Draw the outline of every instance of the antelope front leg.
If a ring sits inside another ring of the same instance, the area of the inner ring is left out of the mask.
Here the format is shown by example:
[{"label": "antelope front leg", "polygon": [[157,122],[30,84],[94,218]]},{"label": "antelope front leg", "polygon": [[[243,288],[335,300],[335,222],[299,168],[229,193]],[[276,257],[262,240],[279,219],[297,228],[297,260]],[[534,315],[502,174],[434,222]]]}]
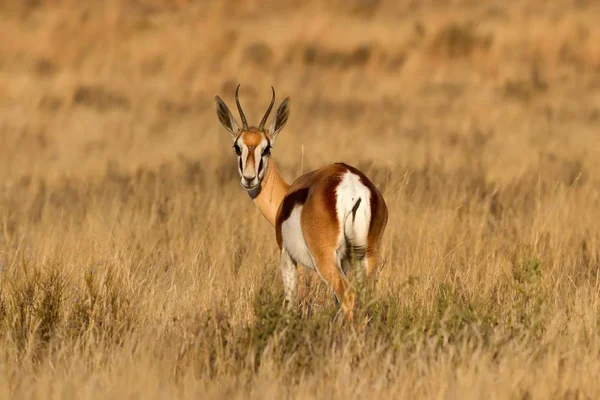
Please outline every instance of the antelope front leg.
[{"label": "antelope front leg", "polygon": [[282,276],[284,291],[286,306],[287,310],[295,309],[297,305],[298,276],[297,264],[292,259],[286,250],[282,248],[280,265]]}]

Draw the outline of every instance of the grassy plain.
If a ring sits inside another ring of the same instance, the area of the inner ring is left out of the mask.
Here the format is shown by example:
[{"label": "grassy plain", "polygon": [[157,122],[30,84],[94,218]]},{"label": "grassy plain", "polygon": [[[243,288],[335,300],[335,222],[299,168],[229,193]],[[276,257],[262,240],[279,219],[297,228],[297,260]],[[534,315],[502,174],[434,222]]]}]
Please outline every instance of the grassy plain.
[{"label": "grassy plain", "polygon": [[[588,1],[423,1],[361,0],[321,2],[267,1],[0,1],[0,398],[104,398],[292,398],[591,399],[600,397],[600,9]],[[232,105],[236,83],[242,83],[241,98],[250,120],[257,123],[269,100],[270,86],[292,99],[291,117],[272,154],[289,182],[304,171],[339,160],[362,168],[383,191],[391,214],[384,239],[385,265],[378,274],[374,292],[361,303],[355,324],[341,326],[337,321],[330,291],[312,274],[303,274],[301,316],[287,322],[280,310],[282,288],[274,232],[239,186],[229,134],[218,125],[213,102],[217,93]]]}]

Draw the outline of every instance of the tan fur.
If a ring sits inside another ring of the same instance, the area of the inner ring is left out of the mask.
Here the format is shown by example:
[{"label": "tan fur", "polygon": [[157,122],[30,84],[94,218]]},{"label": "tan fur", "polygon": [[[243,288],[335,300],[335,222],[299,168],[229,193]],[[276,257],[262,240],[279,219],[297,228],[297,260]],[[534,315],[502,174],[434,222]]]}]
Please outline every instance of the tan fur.
[{"label": "tan fur", "polygon": [[[360,171],[341,163],[332,164],[302,175],[290,187],[281,176],[273,159],[268,158],[265,175],[261,182],[260,193],[253,200],[263,215],[276,229],[276,236],[279,247],[282,248],[283,241],[281,226],[292,210],[301,200],[303,207],[301,218],[301,227],[306,244],[314,258],[319,275],[330,285],[340,302],[346,319],[352,319],[355,296],[346,277],[336,263],[335,254],[342,227],[342,221],[338,221],[336,210],[336,189],[344,173],[350,171],[360,176],[362,181],[371,191],[371,223],[367,240],[367,251],[365,264],[367,276],[372,274],[377,264],[381,238],[387,222],[387,208],[381,194]],[[260,132],[253,127],[238,136],[248,148],[246,167],[254,171],[255,156],[254,151],[267,133]]]},{"label": "tan fur", "polygon": [[[355,296],[347,279],[336,263],[334,254],[338,244],[338,239],[341,233],[342,225],[338,220],[336,210],[336,195],[335,191],[344,173],[349,171],[349,167],[343,164],[335,164],[329,165],[303,175],[296,180],[292,186],[287,186],[278,174],[272,159],[269,164],[270,170],[274,171],[271,176],[271,182],[278,182],[281,186],[277,193],[282,193],[287,188],[286,195],[281,198],[275,225],[278,244],[281,249],[283,240],[281,226],[291,211],[296,204],[292,201],[288,203],[284,199],[289,198],[303,190],[307,190],[309,194],[303,204],[301,223],[304,239],[315,261],[317,270],[322,277],[331,287],[340,301],[346,320],[352,319]],[[387,208],[383,199],[379,192],[375,189],[371,195],[372,209],[373,213],[368,237],[366,265],[367,275],[371,275],[377,263],[377,257],[380,246],[381,238],[387,222]],[[262,203],[268,206],[268,211],[261,208],[263,215],[272,213],[274,202],[257,203],[260,209]],[[357,173],[364,179],[366,187],[373,186],[360,171],[352,169],[352,172]]]},{"label": "tan fur", "polygon": [[259,195],[253,200],[263,215],[273,227],[275,224],[278,209],[284,197],[287,193],[290,187],[283,179],[280,175],[278,170],[272,158],[270,157],[264,179],[261,183],[261,190]]},{"label": "tan fur", "polygon": [[249,147],[251,147],[255,148],[261,143],[263,135],[259,130],[255,128],[251,128],[247,131],[243,132],[240,136],[242,136],[241,138],[245,144]]},{"label": "tan fur", "polygon": [[[332,164],[300,176],[291,186],[283,180],[273,160],[266,153],[257,160],[256,150],[262,145],[261,152],[267,147],[265,139],[270,143],[286,123],[289,112],[289,99],[285,100],[279,108],[273,123],[273,137],[268,129],[248,128],[239,105],[244,127],[236,136],[237,126],[229,109],[217,95],[217,114],[221,122],[234,136],[236,145],[244,148],[242,154],[247,154],[242,173],[242,181],[260,179],[260,186],[258,190],[252,184],[247,187],[251,196],[263,215],[276,228],[276,238],[281,251],[281,266],[287,303],[294,303],[297,290],[297,273],[295,256],[307,262],[311,262],[323,279],[330,285],[341,305],[346,319],[352,319],[355,295],[340,264],[349,262],[346,244],[341,239],[348,240],[343,231],[344,221],[340,221],[337,210],[337,190],[345,173],[352,173],[368,190],[370,198],[363,206],[370,205],[370,217],[365,248],[360,244],[361,255],[358,259],[369,276],[375,269],[382,235],[387,222],[387,208],[381,194],[362,172],[351,166],[341,163]],[[302,208],[299,223],[301,235],[294,231],[296,225],[290,225],[292,230],[286,230],[291,248],[284,248],[282,226],[300,204]],[[263,127],[274,101],[275,94],[273,90],[273,99],[260,127]],[[300,242],[296,255],[288,253]],[[338,248],[345,253],[336,254]],[[262,161],[268,165],[256,165]]]},{"label": "tan fur", "polygon": [[341,302],[346,319],[352,319],[352,311],[354,304],[354,294],[347,295],[349,283],[338,267],[334,255],[341,232],[341,221],[338,221],[335,206],[335,187],[341,181],[337,178],[340,173],[335,166],[328,166],[302,179],[299,185],[306,185],[313,190],[314,195],[310,196],[304,206],[301,219],[302,229],[306,243],[314,258],[320,275],[327,281]]}]

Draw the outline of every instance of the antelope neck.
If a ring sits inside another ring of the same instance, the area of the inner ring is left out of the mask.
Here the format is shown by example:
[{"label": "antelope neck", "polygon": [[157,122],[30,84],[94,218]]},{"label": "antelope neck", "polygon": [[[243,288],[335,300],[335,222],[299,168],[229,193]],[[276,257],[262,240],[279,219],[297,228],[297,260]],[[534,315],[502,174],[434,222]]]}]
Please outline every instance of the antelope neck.
[{"label": "antelope neck", "polygon": [[268,160],[266,173],[260,185],[256,190],[249,192],[249,194],[265,218],[274,226],[279,206],[290,187],[280,175],[275,163],[270,156]]}]

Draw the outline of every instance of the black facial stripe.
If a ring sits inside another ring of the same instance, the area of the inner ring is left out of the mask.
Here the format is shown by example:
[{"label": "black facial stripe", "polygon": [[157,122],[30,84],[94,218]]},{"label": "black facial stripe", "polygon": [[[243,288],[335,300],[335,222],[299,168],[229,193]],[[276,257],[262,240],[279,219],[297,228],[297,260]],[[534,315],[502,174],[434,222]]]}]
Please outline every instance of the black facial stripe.
[{"label": "black facial stripe", "polygon": [[238,145],[236,141],[233,146],[234,150],[238,156],[240,156],[242,152],[241,153],[241,149]]},{"label": "black facial stripe", "polygon": [[242,164],[242,160],[240,156],[239,161],[239,167],[240,171],[243,171]]},{"label": "black facial stripe", "polygon": [[261,155],[262,157],[270,155],[271,146],[270,141],[267,137],[267,145],[263,151]]},{"label": "black facial stripe", "polygon": [[258,172],[259,176],[261,172],[263,167],[263,159],[261,156],[259,164]]}]

